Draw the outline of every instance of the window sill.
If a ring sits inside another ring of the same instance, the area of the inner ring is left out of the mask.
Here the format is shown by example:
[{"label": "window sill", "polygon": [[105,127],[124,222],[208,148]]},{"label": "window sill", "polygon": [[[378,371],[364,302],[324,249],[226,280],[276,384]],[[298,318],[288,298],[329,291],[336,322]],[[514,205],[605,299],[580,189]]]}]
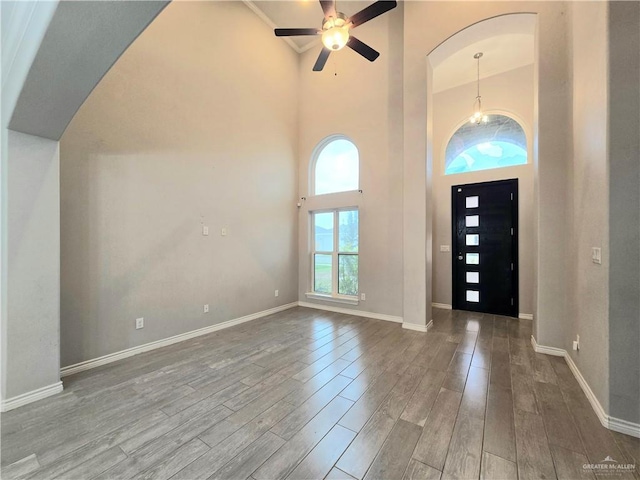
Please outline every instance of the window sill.
[{"label": "window sill", "polygon": [[355,305],[359,304],[357,296],[335,296],[310,292],[305,294],[308,299],[320,300],[325,301],[344,304]]}]

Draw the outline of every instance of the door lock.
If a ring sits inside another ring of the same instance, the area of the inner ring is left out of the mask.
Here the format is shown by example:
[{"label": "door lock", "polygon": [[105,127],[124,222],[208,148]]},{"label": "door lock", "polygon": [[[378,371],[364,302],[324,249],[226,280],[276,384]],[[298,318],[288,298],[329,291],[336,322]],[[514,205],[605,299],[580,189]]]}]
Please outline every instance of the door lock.
[{"label": "door lock", "polygon": [[459,260],[463,260],[463,258],[462,254],[459,254],[458,257]]}]

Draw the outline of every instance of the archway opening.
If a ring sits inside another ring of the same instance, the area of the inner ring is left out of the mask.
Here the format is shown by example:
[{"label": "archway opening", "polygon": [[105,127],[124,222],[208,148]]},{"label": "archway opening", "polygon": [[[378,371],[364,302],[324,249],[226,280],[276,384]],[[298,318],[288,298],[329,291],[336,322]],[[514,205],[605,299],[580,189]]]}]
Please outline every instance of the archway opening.
[{"label": "archway opening", "polygon": [[[432,259],[431,293],[433,306],[450,309],[454,303],[455,287],[454,262],[458,252],[453,251],[455,236],[452,215],[452,186],[516,179],[519,186],[517,259],[520,269],[516,266],[519,302],[519,317],[532,318],[534,310],[535,268],[534,184],[535,180],[536,68],[535,45],[536,14],[511,14],[488,19],[469,26],[447,39],[428,55],[428,65],[430,88],[429,115],[432,125],[427,133],[428,159],[432,167],[431,190],[428,196],[432,206],[432,223],[426,227],[431,234],[431,248],[427,253]],[[482,100],[483,113],[488,122],[470,123],[478,95]],[[483,53],[480,66],[475,54]]]}]

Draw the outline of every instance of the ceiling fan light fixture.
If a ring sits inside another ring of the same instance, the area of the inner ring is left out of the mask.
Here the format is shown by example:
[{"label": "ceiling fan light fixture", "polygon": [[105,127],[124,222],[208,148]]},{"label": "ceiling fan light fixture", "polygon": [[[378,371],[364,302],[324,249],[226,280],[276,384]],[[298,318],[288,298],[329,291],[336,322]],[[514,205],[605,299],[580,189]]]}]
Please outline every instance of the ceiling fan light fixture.
[{"label": "ceiling fan light fixture", "polygon": [[349,39],[349,28],[346,23],[346,19],[343,14],[339,13],[337,17],[328,17],[323,23],[322,42],[326,48],[333,51],[337,51],[345,47]]},{"label": "ceiling fan light fixture", "polygon": [[397,0],[378,0],[348,18],[344,13],[336,11],[336,0],[319,0],[324,14],[321,30],[313,28],[275,28],[274,32],[277,37],[304,36],[310,36],[321,35],[323,47],[313,67],[313,71],[318,72],[322,71],[331,53],[348,47],[372,63],[381,54],[356,37],[351,35],[350,30],[359,26],[391,10],[397,6]]}]

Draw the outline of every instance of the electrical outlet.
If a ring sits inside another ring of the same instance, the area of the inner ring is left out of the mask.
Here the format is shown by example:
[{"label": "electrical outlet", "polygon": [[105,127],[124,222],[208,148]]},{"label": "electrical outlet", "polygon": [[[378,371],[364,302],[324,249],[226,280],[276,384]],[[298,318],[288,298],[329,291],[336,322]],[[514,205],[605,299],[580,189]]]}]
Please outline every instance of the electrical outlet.
[{"label": "electrical outlet", "polygon": [[278,297],[279,295],[279,290],[275,290],[275,297]]},{"label": "electrical outlet", "polygon": [[203,236],[208,236],[209,234],[209,227],[204,225],[203,224],[202,231]]},{"label": "electrical outlet", "polygon": [[221,230],[221,236],[226,236],[227,234],[227,228],[225,227],[224,226]]},{"label": "electrical outlet", "polygon": [[142,316],[141,318],[137,318],[135,324],[135,328],[138,329],[142,329],[144,326],[144,319]]},{"label": "electrical outlet", "polygon": [[450,252],[450,246],[448,245],[440,245],[440,252]]},{"label": "electrical outlet", "polygon": [[203,310],[204,313],[209,313],[209,304],[205,304]]},{"label": "electrical outlet", "polygon": [[363,301],[367,300],[366,299],[366,295],[365,293],[361,293],[360,295],[360,299]]}]

